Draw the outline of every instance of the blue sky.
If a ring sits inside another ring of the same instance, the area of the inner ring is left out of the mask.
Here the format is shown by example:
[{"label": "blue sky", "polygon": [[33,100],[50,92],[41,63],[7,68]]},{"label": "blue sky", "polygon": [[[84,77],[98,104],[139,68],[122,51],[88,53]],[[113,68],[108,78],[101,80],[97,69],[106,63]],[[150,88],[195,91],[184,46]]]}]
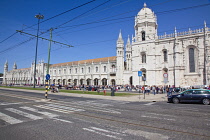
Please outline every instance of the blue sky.
[{"label": "blue sky", "polygon": [[[154,11],[157,16],[158,26],[158,34],[163,36],[164,32],[171,34],[176,26],[178,32],[181,31],[187,31],[189,28],[194,29],[203,28],[205,19],[208,27],[210,27],[210,5],[186,9],[188,7],[193,7],[210,3],[210,0],[94,0],[40,0],[0,0],[0,73],[3,73],[4,65],[7,59],[10,71],[12,69],[14,62],[16,62],[18,69],[30,67],[35,58],[36,39],[29,40],[32,36],[18,33],[9,38],[8,37],[15,33],[17,29],[35,35],[37,32],[37,23],[38,21],[34,16],[39,13],[44,15],[44,19],[40,21],[40,33],[45,33],[40,36],[47,39],[50,36],[48,30],[51,28],[58,28],[53,30],[53,40],[74,46],[70,48],[66,46],[52,43],[51,58],[51,64],[106,57],[112,56],[116,56],[116,41],[121,29],[125,44],[128,36],[132,36],[134,33],[134,18],[143,6],[144,2]],[[37,60],[43,60],[47,63],[48,53],[48,42],[39,38],[38,49],[38,55]],[[69,10],[88,2],[90,3],[73,10]]]}]

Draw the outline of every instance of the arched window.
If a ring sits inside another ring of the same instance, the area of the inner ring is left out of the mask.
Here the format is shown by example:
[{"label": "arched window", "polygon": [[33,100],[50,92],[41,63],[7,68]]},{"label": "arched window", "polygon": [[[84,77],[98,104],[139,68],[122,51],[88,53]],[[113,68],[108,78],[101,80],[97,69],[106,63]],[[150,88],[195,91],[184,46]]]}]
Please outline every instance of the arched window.
[{"label": "arched window", "polygon": [[167,62],[167,50],[165,49],[163,50],[164,62]]},{"label": "arched window", "polygon": [[145,41],[145,31],[140,32],[142,33],[142,41]]},{"label": "arched window", "polygon": [[146,63],[146,53],[144,52],[140,55],[142,55],[142,63]]},{"label": "arched window", "polygon": [[94,85],[98,85],[99,80],[96,78],[94,80]]},{"label": "arched window", "polygon": [[116,68],[115,65],[112,65],[112,72],[116,72]]},{"label": "arched window", "polygon": [[69,69],[69,73],[71,74],[71,69]]},{"label": "arched window", "polygon": [[106,66],[104,66],[104,72],[106,72]]},{"label": "arched window", "polygon": [[191,72],[195,72],[195,54],[194,56],[195,52],[194,48],[189,48],[189,71]]},{"label": "arched window", "polygon": [[98,72],[98,67],[96,67],[96,72]]}]

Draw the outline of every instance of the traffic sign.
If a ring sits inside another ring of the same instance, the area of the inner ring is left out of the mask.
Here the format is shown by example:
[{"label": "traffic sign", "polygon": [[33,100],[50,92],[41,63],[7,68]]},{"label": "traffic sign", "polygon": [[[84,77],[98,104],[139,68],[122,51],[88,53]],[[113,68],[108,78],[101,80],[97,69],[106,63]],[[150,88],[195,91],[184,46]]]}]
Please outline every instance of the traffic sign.
[{"label": "traffic sign", "polygon": [[163,75],[164,78],[167,78],[168,76],[167,72],[166,74],[165,72]]},{"label": "traffic sign", "polygon": [[46,80],[50,80],[50,75],[48,73],[46,76]]},{"label": "traffic sign", "polygon": [[142,71],[138,71],[138,75],[139,77],[142,76]]}]

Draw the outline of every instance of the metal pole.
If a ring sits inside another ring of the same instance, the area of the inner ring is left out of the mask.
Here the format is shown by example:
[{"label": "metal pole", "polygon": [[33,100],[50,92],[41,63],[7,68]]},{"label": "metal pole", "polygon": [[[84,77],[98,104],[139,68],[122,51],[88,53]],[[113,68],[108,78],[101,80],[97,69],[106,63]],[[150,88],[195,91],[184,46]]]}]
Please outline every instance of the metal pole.
[{"label": "metal pole", "polygon": [[139,100],[140,98],[140,75],[139,77]]},{"label": "metal pole", "polygon": [[47,70],[47,74],[49,74],[49,70],[50,58],[51,47],[52,37],[52,33],[53,29],[51,27],[50,32],[50,38],[48,50],[48,59]]},{"label": "metal pole", "polygon": [[[53,29],[51,27],[50,32],[50,38],[48,50],[48,58],[47,69],[46,73],[49,74],[49,71],[50,59],[51,46],[52,38],[52,33]],[[45,80],[46,84],[45,97],[47,100],[48,93],[49,81],[46,77],[46,82]]]},{"label": "metal pole", "polygon": [[146,80],[144,76],[143,75],[144,85],[144,100],[145,98],[145,80]]},{"label": "metal pole", "polygon": [[176,43],[177,31],[176,33],[176,28],[175,26],[174,40],[173,51],[173,55],[174,65],[173,69],[174,83],[174,88],[176,85],[176,76],[175,72],[176,60],[175,51]]},{"label": "metal pole", "polygon": [[206,85],[207,81],[206,83],[207,77],[206,79],[207,74],[206,73],[206,30],[205,32],[206,27],[206,23],[204,21],[204,62],[203,75],[203,85]]},{"label": "metal pole", "polygon": [[43,19],[44,17],[44,16],[39,14],[39,15],[34,16],[37,18],[38,18],[38,23],[37,36],[36,44],[35,57],[35,62],[34,66],[35,64],[34,69],[34,81],[33,88],[35,88],[36,80],[36,69],[37,57],[38,43],[39,27],[40,19]]}]

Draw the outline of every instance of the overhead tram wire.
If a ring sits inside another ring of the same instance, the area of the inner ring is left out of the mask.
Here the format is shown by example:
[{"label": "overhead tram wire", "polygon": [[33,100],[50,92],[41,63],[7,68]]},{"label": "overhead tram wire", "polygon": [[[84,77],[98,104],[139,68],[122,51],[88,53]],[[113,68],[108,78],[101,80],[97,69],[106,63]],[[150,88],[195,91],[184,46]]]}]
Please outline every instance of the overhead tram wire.
[{"label": "overhead tram wire", "polygon": [[77,16],[74,18],[66,22],[65,22],[62,24],[56,27],[55,29],[57,29],[66,24],[82,16],[95,9],[101,6],[106,4],[107,3],[111,1],[112,0],[108,0],[104,2],[105,3],[100,4],[97,6],[83,13],[78,16]]},{"label": "overhead tram wire", "polygon": [[[210,4],[209,2],[208,4],[206,4],[194,6],[183,8],[171,10],[160,12],[155,13],[158,14],[165,14],[175,12],[177,12],[181,10],[186,10],[196,8],[205,6],[209,6]],[[23,43],[28,42],[28,40],[25,41],[21,43],[19,43],[19,44],[14,46],[14,47],[18,47],[19,45],[20,44],[25,44]],[[11,50],[12,47],[9,48],[11,49],[7,49],[5,50],[0,52],[1,53],[6,51],[7,50]],[[63,13],[65,13],[64,11]],[[14,34],[16,34],[15,32]]]},{"label": "overhead tram wire", "polygon": [[2,43],[7,40],[14,36],[14,35],[18,33],[16,32],[14,33],[0,42],[1,43]]},{"label": "overhead tram wire", "polygon": [[[80,5],[68,10],[54,16],[42,21],[40,21],[40,24],[47,21],[62,15],[69,12],[84,6],[89,4],[95,1],[98,1],[96,0],[92,0],[90,1]],[[37,25],[37,23],[35,24],[24,29],[23,30],[27,29],[28,28],[30,28]]]},{"label": "overhead tram wire", "polygon": [[[66,11],[56,15],[52,17],[47,19],[40,22],[40,24],[47,21],[59,16],[74,10],[78,8],[82,7],[95,1],[97,0],[92,0],[90,1],[75,7]],[[18,33],[16,32],[14,33],[0,42],[1,43],[2,43],[12,37],[16,34]],[[24,30],[32,27],[38,25],[36,24],[38,23],[34,24],[28,27],[23,29]]]},{"label": "overhead tram wire", "polygon": [[[73,8],[59,14],[45,20],[40,22],[40,24],[54,18],[64,14],[71,11],[86,5],[91,3],[97,0],[92,0],[88,2]],[[8,48],[9,49],[6,49],[2,51],[0,51],[0,54],[5,52],[16,48],[23,44],[24,44],[34,39],[35,38],[31,38],[18,44]],[[10,38],[16,34],[18,33],[16,32],[14,33],[13,34],[2,41],[0,43],[4,42],[5,41]],[[38,24],[35,24],[33,25],[23,29],[22,31],[26,29],[30,28]],[[46,31],[41,33],[42,34],[47,33],[49,30]]]},{"label": "overhead tram wire", "polygon": [[[205,6],[209,6],[210,4],[210,3],[206,4],[200,5],[188,7],[177,9],[165,11],[160,12],[156,12],[157,15],[166,14],[169,12],[169,13],[174,12],[179,12],[181,10],[186,10],[190,9],[197,8]],[[79,24],[70,26],[71,27],[70,29],[74,27],[74,28],[77,27],[84,25],[91,24],[91,23],[86,23],[82,24],[78,25]],[[124,17],[127,18],[133,18],[133,16],[129,16],[131,17]],[[94,22],[92,22],[93,25],[95,22],[98,22],[96,21]],[[133,10],[131,11],[129,12],[131,12],[135,11]],[[66,30],[62,30],[64,31],[68,30],[67,28]],[[66,27],[62,27],[60,28],[64,28]],[[69,27],[69,26],[65,26],[68,27]],[[58,31],[61,32],[63,31]],[[120,13],[119,15],[121,15]],[[117,16],[116,14],[115,16]],[[114,18],[113,20],[115,20]],[[190,26],[189,28],[191,28]]]},{"label": "overhead tram wire", "polygon": [[[111,39],[109,40],[104,40],[96,42],[93,42],[82,44],[75,45],[78,46],[84,46],[92,44],[97,44],[98,43],[112,41],[117,39]],[[201,25],[197,26],[193,26],[186,28],[176,28],[178,29],[176,30],[187,29],[195,27],[201,27]],[[50,50],[53,52],[64,48],[56,48],[58,49]],[[33,58],[31,57],[27,57],[27,58],[19,60],[16,61],[19,62],[29,58]],[[41,56],[47,54],[47,51],[46,53],[42,53],[37,56]],[[160,31],[162,32],[158,32],[161,33],[168,32],[166,31]],[[175,30],[171,30],[169,31],[173,31]],[[210,24],[206,24],[209,25],[210,25]]]}]

